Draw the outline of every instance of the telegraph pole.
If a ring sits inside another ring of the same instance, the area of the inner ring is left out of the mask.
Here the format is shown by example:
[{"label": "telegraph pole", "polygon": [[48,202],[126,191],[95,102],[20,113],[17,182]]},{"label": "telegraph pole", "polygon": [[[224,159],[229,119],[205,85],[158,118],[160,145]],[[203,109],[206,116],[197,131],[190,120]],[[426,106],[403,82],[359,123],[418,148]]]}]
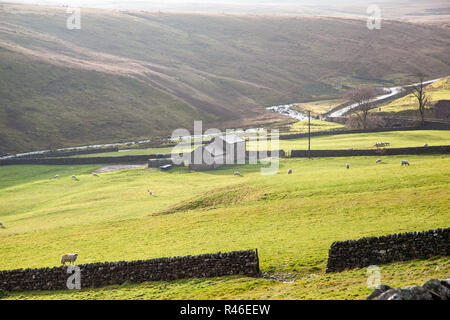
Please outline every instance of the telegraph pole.
[{"label": "telegraph pole", "polygon": [[311,158],[310,150],[311,148],[311,132],[310,128],[311,130],[310,123],[311,117],[310,113],[312,112],[308,111],[308,158]]}]

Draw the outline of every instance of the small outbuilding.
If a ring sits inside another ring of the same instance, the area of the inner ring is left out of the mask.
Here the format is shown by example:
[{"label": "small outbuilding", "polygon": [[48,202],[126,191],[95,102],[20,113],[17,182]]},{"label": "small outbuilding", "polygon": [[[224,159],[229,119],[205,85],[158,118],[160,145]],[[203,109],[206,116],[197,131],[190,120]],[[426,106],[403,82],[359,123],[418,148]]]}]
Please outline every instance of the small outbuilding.
[{"label": "small outbuilding", "polygon": [[225,164],[244,164],[246,157],[246,140],[243,138],[235,134],[228,134],[226,135],[216,137],[212,142],[205,146],[201,146],[193,150],[191,154],[189,166],[190,170],[210,170],[218,168]]},{"label": "small outbuilding", "polygon": [[438,119],[449,120],[450,120],[450,100],[439,100],[434,106],[434,117]]}]

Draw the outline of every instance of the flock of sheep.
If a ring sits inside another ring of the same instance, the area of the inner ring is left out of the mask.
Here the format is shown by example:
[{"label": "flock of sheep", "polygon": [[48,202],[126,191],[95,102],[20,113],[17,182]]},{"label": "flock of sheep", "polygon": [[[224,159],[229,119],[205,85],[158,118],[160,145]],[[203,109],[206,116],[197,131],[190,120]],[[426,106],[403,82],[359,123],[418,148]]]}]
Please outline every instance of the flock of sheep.
[{"label": "flock of sheep", "polygon": [[[67,263],[74,264],[78,257],[78,254],[74,253],[66,253],[61,256],[61,264],[64,265]],[[377,142],[374,147],[383,147],[388,146],[391,144],[388,142]],[[401,166],[409,166],[410,164],[408,160],[402,160],[401,162]],[[239,171],[235,171],[233,176],[239,176],[243,177]],[[289,175],[293,174],[293,170],[294,169],[290,168],[287,173]],[[153,195],[153,191],[149,189],[148,188],[148,193],[151,197]],[[72,179],[78,181],[80,180],[75,176],[77,175],[72,175]],[[100,176],[96,172],[95,171],[91,174],[96,177]],[[382,159],[377,159],[376,162],[377,164],[382,163]],[[346,169],[350,169],[350,165],[348,162],[346,165]],[[0,228],[5,228],[5,227],[1,221],[0,224]],[[60,177],[57,173],[54,177],[56,179]],[[426,144],[425,147],[427,146]]]},{"label": "flock of sheep", "polygon": [[[72,179],[78,181],[80,180],[75,176],[77,175],[72,175]],[[57,173],[54,177],[54,179],[56,179],[60,178],[60,175],[58,174]],[[96,177],[100,177],[99,176],[96,172],[93,172],[92,175]]]},{"label": "flock of sheep", "polygon": [[390,143],[388,142],[377,142],[373,145],[378,148],[389,146],[390,146]]},{"label": "flock of sheep", "polygon": [[[409,166],[410,164],[408,160],[401,160],[401,166]],[[381,159],[377,159],[376,162],[376,164],[379,164],[383,162],[383,160]],[[291,169],[288,169],[288,175],[293,174],[293,169],[289,168]],[[350,169],[350,165],[348,162],[346,165],[347,170],[348,169]]]},{"label": "flock of sheep", "polygon": [[[390,146],[390,143],[388,142],[376,142],[374,145],[374,147],[381,148],[388,146]],[[424,144],[423,148],[424,146],[425,148],[428,147],[428,144]]]}]

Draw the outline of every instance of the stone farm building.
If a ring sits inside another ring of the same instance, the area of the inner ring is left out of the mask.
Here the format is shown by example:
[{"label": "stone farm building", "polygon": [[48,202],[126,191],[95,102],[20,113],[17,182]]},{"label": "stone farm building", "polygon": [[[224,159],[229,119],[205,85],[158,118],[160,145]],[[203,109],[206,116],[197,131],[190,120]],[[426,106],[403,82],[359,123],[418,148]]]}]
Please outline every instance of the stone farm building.
[{"label": "stone farm building", "polygon": [[434,109],[434,114],[435,118],[440,119],[446,120],[450,120],[450,100],[440,100],[435,104]]},{"label": "stone farm building", "polygon": [[194,170],[210,170],[218,168],[225,164],[244,164],[246,157],[246,140],[243,138],[235,134],[228,134],[226,135],[216,137],[212,142],[205,146],[200,146],[193,150],[190,158],[189,169]]}]

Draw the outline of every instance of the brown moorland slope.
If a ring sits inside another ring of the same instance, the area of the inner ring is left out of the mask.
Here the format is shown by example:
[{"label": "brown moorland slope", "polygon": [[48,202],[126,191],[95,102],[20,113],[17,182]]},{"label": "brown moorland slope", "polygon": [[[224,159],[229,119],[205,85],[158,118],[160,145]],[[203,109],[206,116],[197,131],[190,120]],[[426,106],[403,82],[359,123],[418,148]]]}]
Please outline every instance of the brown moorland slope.
[{"label": "brown moorland slope", "polygon": [[411,80],[414,73],[423,72],[434,78],[449,74],[449,32],[446,28],[384,20],[382,30],[367,30],[365,20],[321,17],[170,13],[82,9],[81,30],[67,30],[66,25],[66,8],[0,4],[0,151],[19,151],[169,134],[171,130],[180,127],[192,127],[193,119],[204,120],[206,126],[233,127],[275,121],[279,117],[264,110],[267,105],[335,98],[350,86],[363,82],[378,85],[390,85]]}]

